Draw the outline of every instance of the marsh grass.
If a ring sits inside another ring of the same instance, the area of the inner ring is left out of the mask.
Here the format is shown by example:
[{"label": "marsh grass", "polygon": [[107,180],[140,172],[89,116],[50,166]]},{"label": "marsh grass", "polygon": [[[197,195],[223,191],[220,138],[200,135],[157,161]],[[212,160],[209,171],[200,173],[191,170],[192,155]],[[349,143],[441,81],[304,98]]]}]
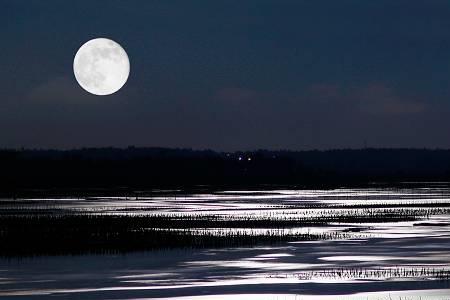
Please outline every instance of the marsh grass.
[{"label": "marsh grass", "polygon": [[0,256],[8,257],[17,256],[24,256],[91,253],[95,254],[120,253],[157,249],[186,248],[205,248],[251,246],[273,244],[289,241],[311,241],[344,238],[348,238],[350,234],[337,232],[323,233],[293,233],[288,230],[265,230],[261,232],[236,230],[229,229],[225,230],[179,229],[139,228],[131,225],[122,227],[117,223],[96,224],[96,226],[91,226],[88,221],[82,225],[75,223],[64,223],[60,222],[51,227],[33,224],[29,224],[2,231],[0,235]]},{"label": "marsh grass", "polygon": [[[376,280],[397,279],[418,279],[443,280],[447,281],[450,280],[450,269],[446,268],[428,267],[391,267],[387,268],[341,268],[321,270],[308,271],[296,273],[291,275],[301,280],[323,279],[340,280],[374,279]],[[277,277],[281,275],[273,275]]]},{"label": "marsh grass", "polygon": [[292,230],[296,228],[325,227],[332,224],[397,222],[404,221],[413,221],[426,219],[433,215],[448,214],[450,210],[445,207],[370,207],[337,209],[333,206],[314,210],[303,209],[291,211],[282,209],[269,211],[257,210],[255,214],[236,210],[229,214],[211,214],[207,212],[197,213],[154,213],[158,209],[148,210],[136,207],[128,208],[118,207],[107,213],[103,213],[101,208],[95,206],[89,211],[79,211],[68,209],[50,200],[38,205],[24,203],[13,205],[7,201],[0,204],[0,255],[9,256],[52,254],[109,253],[171,248],[195,248],[249,246],[264,244],[271,244],[290,241],[308,241],[345,238],[355,236],[355,232],[343,229],[339,232],[313,233],[299,233]]}]

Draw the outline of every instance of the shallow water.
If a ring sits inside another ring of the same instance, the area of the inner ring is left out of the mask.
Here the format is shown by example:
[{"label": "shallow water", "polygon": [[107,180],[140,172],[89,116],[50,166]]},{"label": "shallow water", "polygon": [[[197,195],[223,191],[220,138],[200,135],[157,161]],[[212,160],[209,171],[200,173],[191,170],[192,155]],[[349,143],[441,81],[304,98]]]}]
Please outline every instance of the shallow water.
[{"label": "shallow water", "polygon": [[[0,259],[0,297],[16,299],[47,299],[52,296],[67,299],[148,299],[153,298],[178,299],[378,299],[450,299],[450,281],[433,277],[433,271],[450,270],[450,216],[445,213],[414,221],[383,223],[341,223],[323,227],[297,228],[292,230],[329,231],[340,231],[350,228],[359,228],[352,236],[347,239],[306,242],[295,242],[249,248],[205,249],[181,249],[138,252],[121,255],[45,256],[30,258]],[[428,204],[434,207],[443,207],[450,202],[450,192],[446,184],[435,184],[430,186],[408,187],[400,189],[353,189],[321,190],[224,191],[206,194],[128,198],[101,197],[86,199],[20,199],[12,204],[10,199],[0,199],[0,210],[2,214],[17,213],[17,207],[23,213],[50,211],[55,213],[80,212],[118,214],[155,214],[163,212],[177,214],[220,214],[238,216],[283,216],[293,214],[315,215],[318,211],[348,211],[364,209],[364,206],[402,204],[410,206]],[[311,208],[312,204],[321,208]]]}]

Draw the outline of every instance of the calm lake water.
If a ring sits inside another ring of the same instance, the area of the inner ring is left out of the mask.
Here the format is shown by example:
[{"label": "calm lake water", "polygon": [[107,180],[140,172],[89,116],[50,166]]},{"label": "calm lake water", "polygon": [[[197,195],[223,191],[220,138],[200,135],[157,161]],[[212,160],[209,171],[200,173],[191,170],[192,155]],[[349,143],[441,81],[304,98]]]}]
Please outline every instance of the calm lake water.
[{"label": "calm lake water", "polygon": [[[134,215],[168,214],[181,215],[221,215],[228,216],[284,218],[294,216],[311,216],[319,218],[329,215],[362,214],[378,211],[389,213],[413,213],[419,215],[419,219],[412,221],[357,223],[333,223],[323,226],[282,229],[298,232],[339,232],[350,234],[338,240],[288,242],[270,246],[211,249],[178,249],[131,253],[119,255],[42,256],[37,257],[0,259],[0,297],[15,299],[46,299],[55,297],[69,299],[319,299],[450,299],[450,280],[437,276],[450,270],[450,191],[448,183],[429,183],[425,184],[405,184],[400,188],[377,187],[360,189],[232,191],[222,191],[211,193],[188,194],[172,191],[157,191],[132,197],[95,197],[87,198],[69,197],[52,199],[43,197],[31,199],[0,199],[0,214],[63,213],[115,214]],[[250,228],[228,229],[229,230],[257,230]]]}]

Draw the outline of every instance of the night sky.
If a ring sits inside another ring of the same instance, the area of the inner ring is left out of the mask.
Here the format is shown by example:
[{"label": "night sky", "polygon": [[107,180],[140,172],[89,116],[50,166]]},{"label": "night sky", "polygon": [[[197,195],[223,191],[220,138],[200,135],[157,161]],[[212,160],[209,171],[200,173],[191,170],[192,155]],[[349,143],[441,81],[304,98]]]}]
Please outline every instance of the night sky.
[{"label": "night sky", "polygon": [[[100,1],[0,0],[0,35],[1,39],[0,72],[0,148],[58,148],[114,146],[152,146],[223,150],[284,149],[298,150],[313,149],[377,147],[450,148],[450,1],[381,0],[373,1],[262,1],[198,1]],[[108,37],[121,44],[130,57],[131,71],[127,84],[115,94],[101,97],[88,94],[75,81],[72,65],[75,53],[84,42],[97,37]]]}]

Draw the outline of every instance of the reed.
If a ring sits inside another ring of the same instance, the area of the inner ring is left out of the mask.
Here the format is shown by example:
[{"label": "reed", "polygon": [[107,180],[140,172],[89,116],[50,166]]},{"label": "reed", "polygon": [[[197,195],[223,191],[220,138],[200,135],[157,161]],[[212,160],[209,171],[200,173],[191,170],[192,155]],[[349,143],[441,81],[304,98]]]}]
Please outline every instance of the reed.
[{"label": "reed", "polygon": [[318,270],[295,273],[293,276],[302,280],[321,279],[346,280],[359,279],[423,279],[450,280],[450,269],[446,268],[430,267],[391,267],[387,268],[341,268]]},{"label": "reed", "polygon": [[[216,247],[251,246],[261,244],[270,244],[289,241],[316,240],[342,238],[351,235],[346,233],[327,233],[319,234],[307,233],[297,234],[288,229],[272,228],[256,231],[249,231],[222,227],[218,217],[203,219],[191,216],[170,216],[160,215],[156,216],[96,215],[87,214],[83,215],[35,215],[0,216],[0,255],[9,256],[52,254],[103,253],[136,251],[163,248],[193,248]],[[247,219],[224,223],[238,225],[246,224],[245,228],[252,228],[259,224]]]}]

